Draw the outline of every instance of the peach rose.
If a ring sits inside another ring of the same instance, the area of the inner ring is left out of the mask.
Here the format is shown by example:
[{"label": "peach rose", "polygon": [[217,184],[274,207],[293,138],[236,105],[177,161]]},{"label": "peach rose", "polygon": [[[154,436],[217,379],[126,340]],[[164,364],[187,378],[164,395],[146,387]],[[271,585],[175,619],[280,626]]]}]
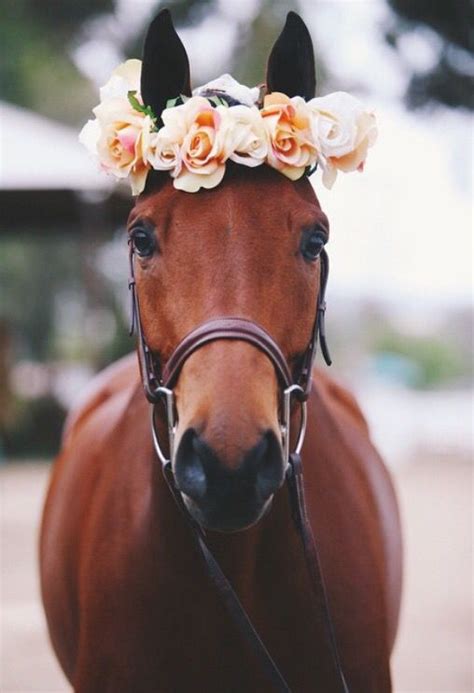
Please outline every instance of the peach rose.
[{"label": "peach rose", "polygon": [[345,92],[336,92],[324,97],[312,99],[308,104],[313,116],[313,136],[318,140],[322,155],[320,159],[323,170],[323,184],[330,189],[336,180],[338,170],[346,172],[357,170],[362,171],[366,160],[368,149],[375,143],[377,136],[377,129],[374,115],[366,111],[358,100]]},{"label": "peach rose", "polygon": [[174,186],[178,189],[190,192],[197,192],[201,187],[212,188],[219,184],[223,177],[225,170],[226,150],[224,144],[225,123],[227,108],[213,108],[209,102],[204,97],[196,96],[187,100],[184,104],[164,111],[162,118],[168,132],[170,139],[180,145],[182,165],[179,174],[175,177]]},{"label": "peach rose", "polygon": [[120,179],[130,177],[131,186],[133,195],[138,195],[144,188],[147,174],[150,167],[147,158],[150,135],[153,128],[153,123],[150,117],[135,111],[127,101],[120,97],[116,97],[102,103],[93,110],[97,120],[87,122],[80,135],[80,140],[99,161],[102,169]]},{"label": "peach rose", "polygon": [[[138,195],[144,188],[147,174],[149,170],[148,153],[150,136],[154,127],[151,117],[134,109],[128,99],[128,91],[138,92],[140,82],[141,60],[128,60],[115,69],[110,79],[100,90],[101,103],[92,110],[97,119],[88,121],[80,133],[79,139],[99,162],[102,169],[120,179],[130,177],[132,195]],[[137,92],[137,100],[141,101]]]},{"label": "peach rose", "polygon": [[317,146],[313,139],[311,127],[311,115],[304,100],[300,97],[290,98],[284,94],[274,92],[265,96],[263,109],[260,113],[267,131],[269,142],[269,149],[266,161],[269,165],[278,170],[292,180],[296,180],[302,176],[306,168],[314,164],[318,155]]}]

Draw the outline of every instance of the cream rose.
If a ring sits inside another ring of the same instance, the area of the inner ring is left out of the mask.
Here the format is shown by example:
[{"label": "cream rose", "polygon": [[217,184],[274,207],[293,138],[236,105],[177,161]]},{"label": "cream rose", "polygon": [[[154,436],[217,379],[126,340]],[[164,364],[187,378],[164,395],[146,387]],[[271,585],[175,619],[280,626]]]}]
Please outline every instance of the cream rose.
[{"label": "cream rose", "polygon": [[266,132],[260,113],[256,107],[249,107],[241,105],[227,107],[217,107],[225,120],[225,129],[224,136],[226,153],[229,158],[237,163],[252,167],[258,166],[264,163],[268,153],[268,148]]},{"label": "cream rose", "polygon": [[274,92],[265,96],[263,109],[260,113],[269,139],[269,148],[267,158],[267,163],[291,179],[296,180],[302,176],[306,168],[314,164],[318,155],[318,151],[312,135],[311,124],[311,115],[304,100],[300,97],[290,98],[282,93]]},{"label": "cream rose", "polygon": [[323,171],[323,184],[330,189],[336,180],[338,170],[346,172],[357,170],[363,170],[369,147],[373,145],[377,137],[377,129],[374,115],[366,111],[361,103],[355,98],[344,92],[336,92],[325,97],[313,99],[307,104],[312,113],[313,129],[313,136],[319,143],[322,155],[320,160]]},{"label": "cream rose", "polygon": [[170,171],[172,177],[177,177],[181,171],[182,163],[180,144],[171,136],[169,129],[165,126],[157,132],[152,133],[149,139],[149,145],[147,155],[147,160],[153,169],[164,171]]},{"label": "cream rose", "polygon": [[154,125],[150,117],[135,110],[130,103],[128,97],[128,91],[137,92],[137,97],[140,102],[139,91],[141,68],[141,60],[128,60],[116,69],[107,83],[100,90],[100,104],[92,111],[97,119],[88,121],[80,133],[79,139],[99,162],[102,169],[120,179],[129,177],[133,195],[138,195],[144,188],[148,171],[150,167],[148,160],[148,151],[150,136]]},{"label": "cream rose", "polygon": [[118,66],[113,72],[109,80],[100,90],[100,101],[102,102],[119,97],[126,99],[128,91],[134,91],[139,92],[140,88],[140,82],[142,63],[139,59],[130,59]]},{"label": "cream rose", "polygon": [[127,101],[119,96],[103,102],[93,110],[97,120],[88,122],[81,133],[80,139],[93,154],[98,158],[102,169],[120,179],[130,177],[131,186],[133,195],[137,195],[144,189],[146,178],[150,165],[147,160],[150,136],[153,127],[153,123],[150,117],[135,111]]}]

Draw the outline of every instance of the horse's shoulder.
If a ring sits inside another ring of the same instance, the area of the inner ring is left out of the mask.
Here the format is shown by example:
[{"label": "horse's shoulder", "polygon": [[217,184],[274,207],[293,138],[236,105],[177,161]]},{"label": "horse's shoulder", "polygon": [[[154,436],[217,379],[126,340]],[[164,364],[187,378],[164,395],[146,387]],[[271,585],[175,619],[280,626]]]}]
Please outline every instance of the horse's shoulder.
[{"label": "horse's shoulder", "polygon": [[64,426],[63,435],[63,444],[73,436],[93,414],[105,405],[113,405],[113,400],[118,400],[131,395],[139,382],[139,373],[136,355],[133,352],[108,366],[93,377],[69,413]]},{"label": "horse's shoulder", "polygon": [[360,407],[354,395],[333,377],[328,375],[324,370],[317,369],[314,378],[313,385],[316,391],[328,410],[332,412],[337,416],[347,418],[367,435],[369,434],[368,424]]}]

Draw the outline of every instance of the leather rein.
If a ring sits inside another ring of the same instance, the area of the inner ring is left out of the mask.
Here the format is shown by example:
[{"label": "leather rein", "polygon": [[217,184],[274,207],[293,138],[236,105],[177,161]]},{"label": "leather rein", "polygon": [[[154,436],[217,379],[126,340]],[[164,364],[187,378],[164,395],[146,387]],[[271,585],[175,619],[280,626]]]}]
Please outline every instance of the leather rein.
[{"label": "leather rein", "polygon": [[[209,576],[240,633],[250,647],[275,690],[282,693],[292,692],[254,627],[238,597],[206,543],[205,531],[188,512],[174,478],[172,463],[174,456],[177,415],[173,388],[188,357],[207,343],[218,340],[238,340],[248,342],[264,353],[273,363],[282,391],[281,419],[280,423],[284,459],[286,463],[286,478],[293,521],[301,540],[312,590],[312,602],[316,617],[322,612],[326,636],[340,690],[345,693],[349,691],[342,669],[319,558],[317,547],[308,518],[305,503],[301,451],[305,435],[307,415],[306,407],[312,384],[311,374],[319,339],[323,356],[327,364],[331,364],[325,331],[325,296],[329,267],[328,255],[323,248],[320,255],[320,285],[315,318],[309,343],[295,369],[291,369],[279,346],[265,329],[251,320],[229,316],[208,320],[195,328],[179,343],[165,364],[148,347],[142,327],[139,298],[135,281],[133,245],[129,242],[131,313],[130,335],[136,330],[138,341],[137,350],[142,381],[146,397],[152,405],[151,428],[155,450],[162,464],[163,474],[172,496],[190,529],[196,546]],[[165,405],[168,433],[169,456],[165,455],[156,430],[156,407],[161,404]],[[301,408],[299,430],[294,451],[290,451],[290,417],[293,397]]]}]

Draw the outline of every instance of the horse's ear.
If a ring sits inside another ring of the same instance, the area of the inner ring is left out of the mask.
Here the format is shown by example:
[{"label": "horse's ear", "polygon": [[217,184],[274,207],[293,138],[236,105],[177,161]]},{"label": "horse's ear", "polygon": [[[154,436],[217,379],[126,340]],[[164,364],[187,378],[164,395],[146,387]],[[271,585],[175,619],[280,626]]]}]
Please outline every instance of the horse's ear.
[{"label": "horse's ear", "polygon": [[283,29],[271,51],[267,66],[267,88],[269,92],[277,91],[285,94],[290,97],[295,96],[301,96],[308,100],[315,96],[316,83],[314,54],[312,40],[306,25],[298,14],[294,12],[289,12]]},{"label": "horse's ear", "polygon": [[169,10],[164,9],[154,18],[149,27],[144,43],[141,79],[141,94],[145,105],[150,106],[158,118],[164,109],[168,100],[177,97],[181,94],[191,96],[189,61],[184,47],[174,28]]}]

